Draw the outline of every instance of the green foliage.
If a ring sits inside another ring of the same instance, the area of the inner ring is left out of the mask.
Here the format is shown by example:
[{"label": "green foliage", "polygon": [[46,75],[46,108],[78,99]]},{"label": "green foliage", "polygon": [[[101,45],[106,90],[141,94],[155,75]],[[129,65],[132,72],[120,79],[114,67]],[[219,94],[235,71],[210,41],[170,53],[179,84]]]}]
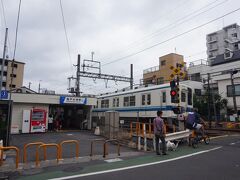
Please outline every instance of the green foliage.
[{"label": "green foliage", "polygon": [[[196,108],[198,108],[199,113],[203,116],[207,117],[208,115],[208,97],[207,92],[206,94],[201,96],[196,96],[194,93],[193,100],[193,106]],[[216,109],[217,116],[218,115],[219,115],[221,110],[227,107],[228,101],[227,99],[220,97],[222,96],[218,94],[214,94],[214,98],[215,100],[213,103],[213,99],[211,95],[210,98],[210,110],[212,115],[213,115],[214,109],[213,104],[215,105]]]}]

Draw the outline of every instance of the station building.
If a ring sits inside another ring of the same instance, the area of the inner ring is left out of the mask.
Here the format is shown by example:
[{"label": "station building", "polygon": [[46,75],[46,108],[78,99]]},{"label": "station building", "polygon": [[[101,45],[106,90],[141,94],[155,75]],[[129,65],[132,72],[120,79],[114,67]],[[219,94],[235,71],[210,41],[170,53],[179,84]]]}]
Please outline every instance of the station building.
[{"label": "station building", "polygon": [[61,121],[61,130],[71,130],[92,129],[92,119],[91,115],[92,109],[97,103],[96,97],[85,96],[79,97],[68,95],[56,95],[40,94],[32,92],[27,88],[19,89],[11,93],[11,102],[8,94],[8,99],[1,100],[1,109],[5,109],[7,111],[2,111],[1,117],[5,117],[3,122],[7,122],[8,116],[10,115],[11,122],[9,124],[5,123],[6,127],[10,125],[10,132],[15,134],[20,133],[26,133],[46,131],[48,130],[48,120],[50,115],[53,117],[54,121]]}]

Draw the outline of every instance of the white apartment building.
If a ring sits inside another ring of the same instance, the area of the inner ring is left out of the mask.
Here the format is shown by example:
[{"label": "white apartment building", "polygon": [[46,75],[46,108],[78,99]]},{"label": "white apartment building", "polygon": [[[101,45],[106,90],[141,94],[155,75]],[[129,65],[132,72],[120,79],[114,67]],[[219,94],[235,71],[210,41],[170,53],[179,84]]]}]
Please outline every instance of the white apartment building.
[{"label": "white apartment building", "polygon": [[233,24],[223,28],[223,29],[212,33],[207,35],[206,38],[207,52],[208,60],[208,64],[211,66],[224,63],[227,63],[239,57],[240,55],[239,48],[240,50],[240,29],[239,25],[235,24]]}]

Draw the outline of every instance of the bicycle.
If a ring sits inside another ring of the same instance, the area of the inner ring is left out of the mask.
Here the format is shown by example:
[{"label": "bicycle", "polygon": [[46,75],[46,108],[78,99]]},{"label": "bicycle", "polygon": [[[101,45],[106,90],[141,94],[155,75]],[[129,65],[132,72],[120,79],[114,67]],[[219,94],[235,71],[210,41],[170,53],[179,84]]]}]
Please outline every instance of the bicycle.
[{"label": "bicycle", "polygon": [[203,140],[205,144],[208,145],[210,143],[210,139],[208,135],[205,133],[204,132],[204,136],[201,132],[196,131],[198,130],[193,130],[189,138],[189,145],[193,147],[193,148],[197,148],[199,143],[201,143]]}]

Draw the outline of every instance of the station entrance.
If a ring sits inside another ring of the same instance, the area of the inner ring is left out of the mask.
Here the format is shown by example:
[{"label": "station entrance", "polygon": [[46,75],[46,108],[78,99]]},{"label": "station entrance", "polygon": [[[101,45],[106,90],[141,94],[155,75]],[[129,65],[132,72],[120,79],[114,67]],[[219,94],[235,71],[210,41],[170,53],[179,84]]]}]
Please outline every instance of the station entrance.
[{"label": "station entrance", "polygon": [[91,106],[84,105],[80,104],[66,104],[62,105],[50,105],[49,108],[49,116],[52,116],[53,118],[53,126],[56,131],[56,129],[61,130],[79,130],[88,129],[88,123],[90,120],[90,112]]},{"label": "station entrance", "polygon": [[10,127],[9,118],[11,117],[7,117],[11,115],[11,109],[12,105],[11,101],[6,101],[0,100],[0,140],[4,140],[3,141],[4,146],[7,146],[9,143]]}]

